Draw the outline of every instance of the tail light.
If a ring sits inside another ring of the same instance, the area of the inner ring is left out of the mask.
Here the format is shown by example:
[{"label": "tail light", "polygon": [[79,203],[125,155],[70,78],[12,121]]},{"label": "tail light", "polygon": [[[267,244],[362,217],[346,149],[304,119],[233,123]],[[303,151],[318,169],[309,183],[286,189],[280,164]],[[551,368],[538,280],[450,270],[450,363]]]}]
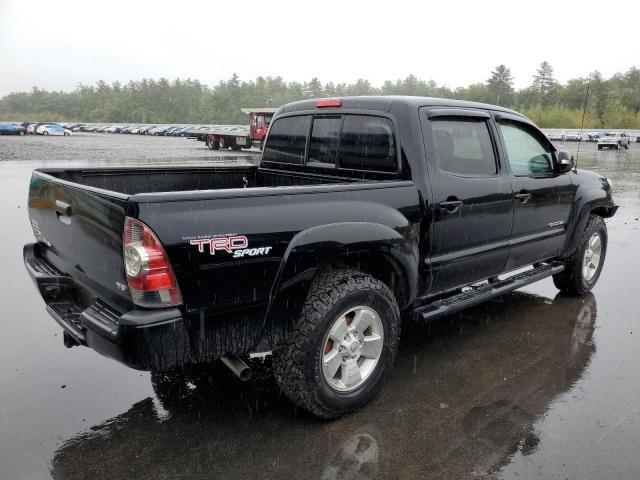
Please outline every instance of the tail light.
[{"label": "tail light", "polygon": [[135,219],[126,217],[123,238],[123,247],[125,270],[129,288],[133,302],[138,306],[150,308],[159,308],[179,305],[183,302],[168,258],[160,242],[153,232],[143,223]]}]

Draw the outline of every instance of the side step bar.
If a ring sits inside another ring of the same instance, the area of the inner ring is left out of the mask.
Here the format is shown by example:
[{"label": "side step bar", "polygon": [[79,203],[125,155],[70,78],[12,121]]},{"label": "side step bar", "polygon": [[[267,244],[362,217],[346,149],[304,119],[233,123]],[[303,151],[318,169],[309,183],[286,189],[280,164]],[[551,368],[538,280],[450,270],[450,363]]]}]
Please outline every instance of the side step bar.
[{"label": "side step bar", "polygon": [[564,270],[565,266],[559,262],[541,264],[532,269],[492,283],[481,284],[463,292],[435,301],[427,305],[414,310],[413,315],[416,320],[423,321],[430,321],[440,317],[448,315],[481,303],[492,298],[503,295],[547,277],[554,275]]}]

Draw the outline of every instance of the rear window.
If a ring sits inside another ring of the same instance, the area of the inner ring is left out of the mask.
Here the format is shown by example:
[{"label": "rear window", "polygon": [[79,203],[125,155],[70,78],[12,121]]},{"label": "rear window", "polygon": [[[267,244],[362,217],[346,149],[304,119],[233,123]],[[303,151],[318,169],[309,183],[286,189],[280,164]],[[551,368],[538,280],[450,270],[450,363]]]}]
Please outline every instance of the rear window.
[{"label": "rear window", "polygon": [[[388,118],[366,115],[342,115],[285,117],[276,120],[271,127],[262,160],[283,163],[303,164],[307,154],[306,164],[313,167],[336,168],[384,172],[397,172],[397,149],[394,132],[393,123]],[[306,145],[306,137],[311,121],[313,121],[309,140],[308,155],[305,151]]]},{"label": "rear window", "polygon": [[309,147],[308,165],[317,166],[335,167],[338,155],[340,139],[340,130],[342,119],[339,117],[322,117],[314,118]]},{"label": "rear window", "polygon": [[282,118],[273,124],[269,133],[268,141],[264,149],[263,158],[264,161],[270,161],[297,164],[303,164],[304,160],[306,140],[307,135],[311,118],[308,116],[299,116],[297,117],[288,117]]},{"label": "rear window", "polygon": [[340,168],[394,172],[397,170],[395,137],[392,123],[388,118],[359,115],[346,115],[344,122],[341,140],[341,151]]}]

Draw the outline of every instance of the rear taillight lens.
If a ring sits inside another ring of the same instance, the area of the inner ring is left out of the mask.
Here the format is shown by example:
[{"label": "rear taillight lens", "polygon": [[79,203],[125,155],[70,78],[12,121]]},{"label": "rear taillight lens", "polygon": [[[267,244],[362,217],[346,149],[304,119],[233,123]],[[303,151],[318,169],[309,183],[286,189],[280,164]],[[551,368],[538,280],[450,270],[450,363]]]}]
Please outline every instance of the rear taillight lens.
[{"label": "rear taillight lens", "polygon": [[129,288],[133,302],[139,306],[149,308],[159,308],[179,305],[183,302],[168,258],[161,244],[153,232],[143,223],[135,219],[126,217],[123,238],[123,249],[125,269]]}]

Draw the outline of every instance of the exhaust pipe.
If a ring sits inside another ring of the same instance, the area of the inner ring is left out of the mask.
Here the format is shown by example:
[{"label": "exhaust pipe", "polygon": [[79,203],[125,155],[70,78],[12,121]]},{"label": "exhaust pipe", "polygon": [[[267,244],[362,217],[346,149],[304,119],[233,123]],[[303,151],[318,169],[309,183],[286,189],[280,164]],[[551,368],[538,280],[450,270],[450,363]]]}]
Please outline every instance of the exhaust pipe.
[{"label": "exhaust pipe", "polygon": [[252,376],[252,372],[250,367],[241,359],[235,355],[226,355],[221,358],[222,361],[242,382],[250,380]]}]

